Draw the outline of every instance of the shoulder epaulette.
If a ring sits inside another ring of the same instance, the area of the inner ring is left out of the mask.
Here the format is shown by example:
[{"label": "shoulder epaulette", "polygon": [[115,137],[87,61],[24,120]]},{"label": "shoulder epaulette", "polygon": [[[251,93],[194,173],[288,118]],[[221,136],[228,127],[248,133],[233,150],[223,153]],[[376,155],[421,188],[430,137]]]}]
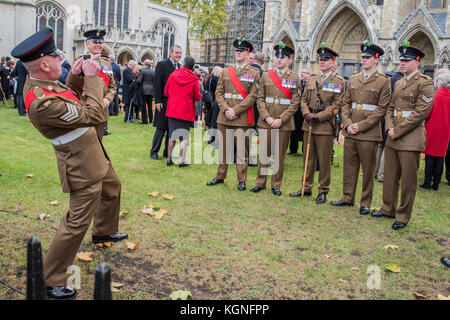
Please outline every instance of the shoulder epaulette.
[{"label": "shoulder epaulette", "polygon": [[433,79],[429,76],[424,74],[421,74],[421,77],[427,79],[427,80],[431,80]]}]

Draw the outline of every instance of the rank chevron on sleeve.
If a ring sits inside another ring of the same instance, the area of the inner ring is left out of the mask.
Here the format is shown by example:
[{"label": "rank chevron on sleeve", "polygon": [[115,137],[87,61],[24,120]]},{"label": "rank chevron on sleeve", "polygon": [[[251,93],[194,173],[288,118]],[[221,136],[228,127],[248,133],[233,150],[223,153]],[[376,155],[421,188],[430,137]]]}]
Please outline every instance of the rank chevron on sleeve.
[{"label": "rank chevron on sleeve", "polygon": [[67,112],[63,115],[59,117],[62,120],[66,122],[70,122],[79,118],[79,113],[76,107],[73,105],[69,103],[66,103],[67,108]]},{"label": "rank chevron on sleeve", "polygon": [[433,99],[433,97],[431,97],[429,98],[424,95],[423,94],[422,98],[426,103],[430,103]]}]

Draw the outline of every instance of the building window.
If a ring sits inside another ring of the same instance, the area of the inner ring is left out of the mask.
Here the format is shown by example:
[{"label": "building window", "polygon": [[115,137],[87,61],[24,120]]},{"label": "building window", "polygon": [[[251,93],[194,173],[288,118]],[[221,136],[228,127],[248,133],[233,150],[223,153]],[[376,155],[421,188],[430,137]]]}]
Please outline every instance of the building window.
[{"label": "building window", "polygon": [[[130,0],[93,0],[93,6],[94,22],[97,27],[101,27],[112,26],[116,27],[120,29],[128,29]],[[113,20],[116,18],[116,21]]]},{"label": "building window", "polygon": [[445,0],[429,0],[429,8],[432,9],[441,9],[446,7]]},{"label": "building window", "polygon": [[377,0],[376,3],[376,5],[380,5],[378,6],[384,5],[384,0]]},{"label": "building window", "polygon": [[58,49],[63,50],[64,42],[64,33],[65,17],[62,10],[53,3],[49,1],[45,1],[37,4],[36,13],[36,31],[39,31],[43,29],[48,25],[54,30],[54,36],[56,44]]},{"label": "building window", "polygon": [[170,49],[175,43],[175,31],[173,25],[166,21],[161,21],[154,27],[154,31],[156,31],[161,37],[162,57],[163,59],[167,59],[169,57]]}]

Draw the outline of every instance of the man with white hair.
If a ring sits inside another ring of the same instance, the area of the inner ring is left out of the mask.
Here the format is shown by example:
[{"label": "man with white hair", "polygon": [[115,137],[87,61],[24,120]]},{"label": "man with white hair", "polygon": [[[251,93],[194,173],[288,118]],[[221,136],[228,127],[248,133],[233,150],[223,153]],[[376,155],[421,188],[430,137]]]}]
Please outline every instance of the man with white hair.
[{"label": "man with white hair", "polygon": [[137,64],[135,60],[130,60],[126,66],[123,71],[123,86],[122,101],[125,106],[125,113],[124,122],[134,122],[133,115],[132,97],[133,91],[133,84],[137,79],[135,74],[134,69]]}]

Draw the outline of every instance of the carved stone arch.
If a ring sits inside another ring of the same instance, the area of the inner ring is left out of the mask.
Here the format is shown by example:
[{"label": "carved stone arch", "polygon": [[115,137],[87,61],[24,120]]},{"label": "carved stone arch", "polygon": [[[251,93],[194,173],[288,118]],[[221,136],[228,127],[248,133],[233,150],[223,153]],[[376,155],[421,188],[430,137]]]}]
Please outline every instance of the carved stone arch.
[{"label": "carved stone arch", "polygon": [[122,47],[124,48],[120,48],[117,54],[117,59],[118,63],[122,65],[126,65],[130,60],[137,60],[137,55],[135,51],[129,47]]},{"label": "carved stone arch", "polygon": [[[335,23],[338,21],[346,20],[345,14],[347,14],[347,18],[351,18],[352,15],[356,15],[364,26],[367,32],[367,36],[368,40],[375,41],[376,37],[374,30],[367,25],[368,18],[366,14],[358,9],[355,5],[350,2],[346,1],[340,1],[331,9],[326,8],[319,22],[311,35],[311,43],[316,50],[320,45],[324,36],[324,34],[329,28],[330,24]],[[336,30],[336,33],[342,33],[342,30]],[[330,5],[333,2],[329,2]]]},{"label": "carved stone arch", "polygon": [[152,62],[152,66],[154,66],[157,60],[156,61],[156,56],[154,52],[150,49],[145,49],[141,54],[141,56],[140,61],[143,62],[148,59],[149,60]]},{"label": "carved stone arch", "polygon": [[157,29],[158,24],[163,23],[161,22],[166,22],[170,24],[174,29],[175,34],[178,35],[179,33],[179,31],[175,22],[169,18],[167,17],[163,17],[161,18],[160,18],[155,21],[154,21],[149,30],[152,32],[156,27]]},{"label": "carved stone arch", "polygon": [[41,1],[36,1],[36,31],[42,30],[47,24],[53,28],[54,32],[55,43],[59,49],[64,50],[65,43],[65,39],[67,38],[66,26],[68,14],[64,7],[56,1],[50,0],[45,0]]},{"label": "carved stone arch", "polygon": [[418,24],[407,30],[398,38],[397,43],[397,47],[399,47],[402,41],[406,40],[410,41],[412,46],[415,46],[424,51],[426,55],[422,63],[428,65],[433,65],[437,63],[438,55],[440,51],[440,47],[439,42],[435,36],[432,31],[422,24]]},{"label": "carved stone arch", "polygon": [[395,53],[394,49],[390,46],[385,49],[385,52],[383,56],[381,56],[381,61],[383,65],[388,65],[389,63],[393,63],[395,59]]},{"label": "carved stone arch", "polygon": [[450,62],[450,51],[448,47],[446,46],[444,46],[441,50],[440,54],[439,55],[439,60],[438,58],[439,65],[449,64]]}]

